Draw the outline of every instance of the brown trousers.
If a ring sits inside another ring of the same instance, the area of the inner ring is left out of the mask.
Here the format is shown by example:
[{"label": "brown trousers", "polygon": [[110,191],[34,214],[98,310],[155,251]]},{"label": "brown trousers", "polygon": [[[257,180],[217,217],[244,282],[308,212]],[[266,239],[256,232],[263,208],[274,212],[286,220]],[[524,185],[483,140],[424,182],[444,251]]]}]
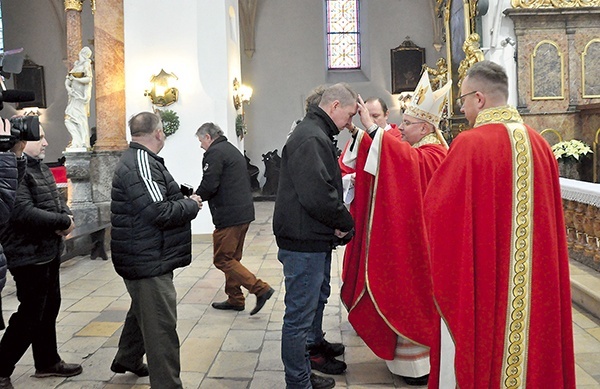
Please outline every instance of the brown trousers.
[{"label": "brown trousers", "polygon": [[228,302],[233,305],[237,306],[241,306],[245,305],[245,297],[240,288],[242,286],[247,289],[252,294],[261,295],[269,290],[270,286],[265,282],[259,279],[245,267],[241,263],[244,242],[247,231],[249,227],[249,223],[245,224],[217,229],[213,232],[214,265],[225,273],[225,292],[228,296]]}]

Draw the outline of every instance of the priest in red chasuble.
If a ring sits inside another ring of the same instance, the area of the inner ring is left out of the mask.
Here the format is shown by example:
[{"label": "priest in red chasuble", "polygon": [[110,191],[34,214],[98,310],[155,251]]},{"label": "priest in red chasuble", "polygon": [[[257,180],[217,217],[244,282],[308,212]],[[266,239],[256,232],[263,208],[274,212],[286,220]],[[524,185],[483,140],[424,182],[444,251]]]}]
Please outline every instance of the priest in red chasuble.
[{"label": "priest in red chasuble", "polygon": [[428,181],[445,156],[447,147],[437,128],[441,114],[448,101],[449,84],[441,90],[432,92],[427,73],[425,72],[415,92],[414,97],[404,114],[400,129],[403,141],[398,139],[374,122],[367,105],[359,97],[359,110],[361,121],[368,133],[359,130],[341,158],[341,163],[356,173],[353,200],[350,207],[355,223],[355,237],[345,250],[341,298],[349,312],[348,319],[358,334],[377,356],[386,360],[391,371],[402,376],[409,385],[423,385],[427,383],[429,371],[429,348],[439,321],[433,301],[424,223],[422,215],[423,204],[422,200]]},{"label": "priest in red chasuble", "polygon": [[490,61],[482,61],[471,67],[462,83],[460,100],[461,110],[473,128],[460,134],[452,143],[447,157],[431,179],[424,201],[424,214],[429,238],[434,298],[442,318],[440,336],[431,349],[431,373],[429,387],[472,389],[493,388],[575,388],[574,358],[568,257],[563,212],[556,160],[548,144],[536,131],[525,125],[516,109],[506,105],[508,94],[507,75],[502,67]]}]

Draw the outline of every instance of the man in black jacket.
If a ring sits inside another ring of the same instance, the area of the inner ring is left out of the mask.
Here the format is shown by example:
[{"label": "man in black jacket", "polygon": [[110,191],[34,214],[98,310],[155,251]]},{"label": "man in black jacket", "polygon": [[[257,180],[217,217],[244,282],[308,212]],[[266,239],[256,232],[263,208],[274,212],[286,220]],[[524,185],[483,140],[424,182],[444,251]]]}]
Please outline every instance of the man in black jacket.
[{"label": "man in black jacket", "polygon": [[[20,141],[15,143],[11,138],[11,124],[9,120],[5,119],[0,119],[2,123],[0,130],[0,228],[4,228],[10,217],[15,201],[18,184],[24,176],[26,169],[26,157],[23,156],[23,150],[27,141]],[[1,243],[0,246],[0,293],[6,284],[7,262]],[[1,298],[0,299],[0,330],[5,329],[5,324],[3,320]]]},{"label": "man in black jacket", "polygon": [[[354,224],[350,214],[343,204],[341,175],[337,159],[337,151],[332,139],[342,129],[352,127],[352,117],[357,113],[357,94],[346,84],[335,84],[324,91],[319,106],[310,106],[306,115],[289,137],[283,149],[279,184],[273,219],[273,229],[279,249],[278,258],[283,265],[286,289],[285,301],[286,307],[282,332],[282,358],[285,368],[285,377],[288,388],[333,388],[336,382],[331,378],[311,374],[311,362],[331,366],[331,373],[339,374],[346,368],[345,363],[331,358],[338,353],[328,349],[324,342],[322,328],[323,310],[330,293],[330,277],[332,248],[353,229]],[[316,343],[310,347],[318,350],[321,360],[309,361],[307,350],[307,341],[310,337]]]},{"label": "man in black jacket", "polygon": [[56,323],[61,301],[59,271],[63,237],[70,233],[75,225],[70,211],[60,196],[50,169],[42,162],[47,144],[43,129],[40,128],[40,141],[28,141],[24,150],[27,160],[27,172],[17,192],[15,204],[9,223],[0,236],[8,262],[8,267],[14,278],[20,304],[17,311],[11,317],[5,333],[0,343],[0,388],[5,389],[13,388],[10,379],[17,363],[31,344],[37,377],[67,377],[77,375],[83,371],[80,364],[68,364],[61,360],[57,350]]},{"label": "man in black jacket", "polygon": [[244,241],[249,225],[255,218],[251,187],[245,159],[239,150],[227,140],[219,126],[209,122],[202,125],[196,133],[202,148],[206,151],[203,158],[203,178],[196,192],[203,201],[208,201],[215,227],[213,238],[214,265],[225,273],[225,291],[228,296],[227,301],[211,303],[214,309],[241,311],[245,309],[245,298],[241,289],[241,285],[257,297],[256,305],[249,315],[258,313],[275,291],[265,282],[259,279],[241,263]]},{"label": "man in black jacket", "polygon": [[[154,113],[142,112],[132,117],[129,122],[132,139],[128,149],[124,152],[116,168],[113,180],[111,196],[111,247],[113,263],[118,274],[124,278],[124,282],[131,298],[131,303],[119,342],[119,348],[110,369],[117,373],[132,372],[139,376],[150,376],[151,387],[170,389],[182,388],[180,373],[179,339],[177,333],[176,293],[173,282],[173,270],[191,264],[191,222],[196,216],[202,204],[198,196],[183,197],[178,185],[164,165],[164,160],[156,154],[164,147],[165,137],[160,117]],[[143,354],[147,355],[148,367],[143,362]]]}]

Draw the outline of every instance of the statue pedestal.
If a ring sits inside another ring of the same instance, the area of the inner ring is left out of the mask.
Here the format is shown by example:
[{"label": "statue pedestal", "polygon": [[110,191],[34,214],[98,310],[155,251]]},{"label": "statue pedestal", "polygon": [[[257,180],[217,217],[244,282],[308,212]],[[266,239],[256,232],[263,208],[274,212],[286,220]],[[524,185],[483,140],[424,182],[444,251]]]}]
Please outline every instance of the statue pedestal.
[{"label": "statue pedestal", "polygon": [[69,186],[69,195],[68,204],[74,216],[76,225],[84,225],[90,223],[94,223],[99,221],[98,208],[93,202],[92,189],[92,184],[90,180],[90,164],[92,153],[88,151],[75,152],[67,150],[62,154],[66,157],[65,165],[67,172],[67,177],[70,181]]}]

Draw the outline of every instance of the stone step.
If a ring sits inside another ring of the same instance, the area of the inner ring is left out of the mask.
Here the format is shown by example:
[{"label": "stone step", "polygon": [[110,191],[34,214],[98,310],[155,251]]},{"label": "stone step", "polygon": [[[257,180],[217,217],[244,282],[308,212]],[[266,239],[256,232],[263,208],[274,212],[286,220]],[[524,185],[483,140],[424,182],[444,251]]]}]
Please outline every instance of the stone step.
[{"label": "stone step", "polygon": [[591,314],[600,319],[600,272],[590,268],[585,265],[571,259],[570,266],[570,271],[572,298],[573,303],[577,304]]}]

